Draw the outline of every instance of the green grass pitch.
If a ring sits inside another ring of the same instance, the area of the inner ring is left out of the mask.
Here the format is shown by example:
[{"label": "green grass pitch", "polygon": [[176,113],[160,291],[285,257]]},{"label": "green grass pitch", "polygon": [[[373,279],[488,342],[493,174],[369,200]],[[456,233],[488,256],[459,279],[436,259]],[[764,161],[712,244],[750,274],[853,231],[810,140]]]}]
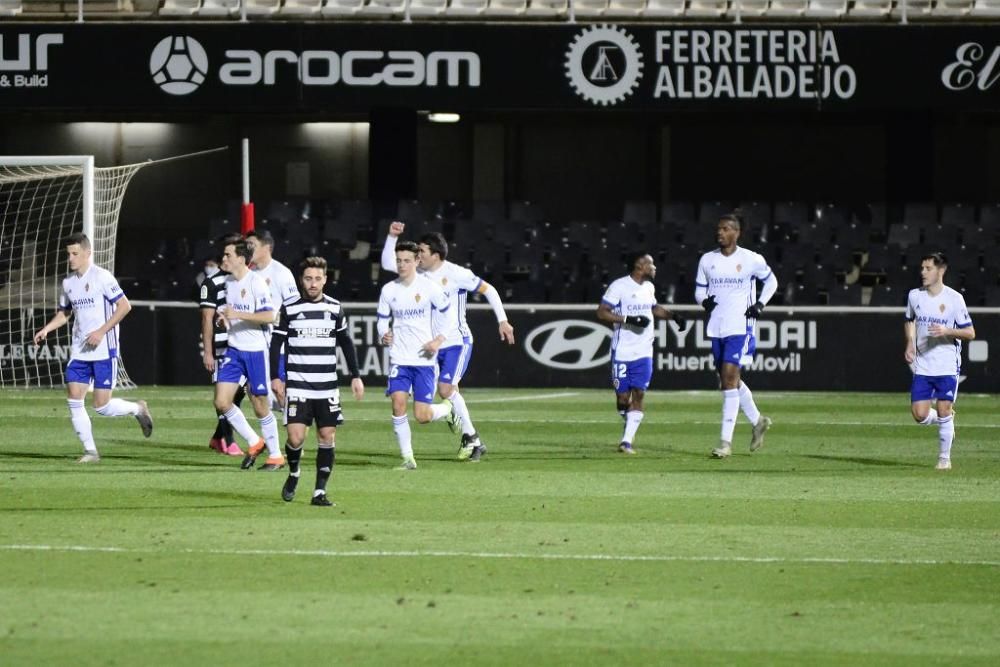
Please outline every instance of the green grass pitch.
[{"label": "green grass pitch", "polygon": [[741,416],[730,460],[710,460],[707,453],[718,441],[720,398],[717,392],[651,392],[633,458],[615,452],[622,431],[611,391],[468,389],[466,398],[489,453],[479,465],[455,460],[458,442],[443,423],[413,427],[418,471],[401,472],[386,400],[377,386],[358,404],[345,392],[346,423],[338,432],[332,508],[309,507],[315,446],[308,444],[298,498],[285,504],[278,494],[286,473],[240,472],[239,460],[217,455],[206,447],[213,424],[209,388],[146,388],[119,395],[149,400],[156,430],[146,442],[132,418],[106,419],[91,414],[103,461],[91,467],[73,464],[80,451],[61,391],[0,391],[0,665],[473,665],[657,664],[840,665],[1000,664],[1000,463],[997,397],[964,395],[959,402],[953,471],[936,472],[937,430],[912,424],[906,394],[756,393],[759,406],[775,420],[762,451],[748,455],[749,427]]}]

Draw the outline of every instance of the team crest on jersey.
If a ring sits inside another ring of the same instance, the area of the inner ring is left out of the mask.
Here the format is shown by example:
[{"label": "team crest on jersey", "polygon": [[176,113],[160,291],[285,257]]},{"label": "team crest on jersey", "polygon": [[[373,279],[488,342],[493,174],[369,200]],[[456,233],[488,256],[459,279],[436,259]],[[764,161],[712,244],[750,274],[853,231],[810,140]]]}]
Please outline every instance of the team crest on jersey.
[{"label": "team crest on jersey", "polygon": [[945,303],[944,305],[943,303],[939,305],[939,311],[942,313],[944,313],[946,309]]},{"label": "team crest on jersey", "polygon": [[241,293],[240,294],[241,298],[245,298],[246,294],[246,289],[241,289]]},{"label": "team crest on jersey", "polygon": [[736,270],[737,272],[741,272],[742,270],[742,266],[741,264],[737,264],[736,266]]},{"label": "team crest on jersey", "polygon": [[422,297],[421,296],[420,294],[416,294],[414,298],[415,300],[415,302],[419,303],[420,302]]},{"label": "team crest on jersey", "polygon": [[265,282],[269,287],[271,283],[271,280],[269,277],[265,279]]},{"label": "team crest on jersey", "polygon": [[448,284],[448,280],[447,277],[443,277],[441,281],[442,286],[446,286]]},{"label": "team crest on jersey", "polygon": [[85,286],[85,292],[89,292],[89,283],[86,283]]}]

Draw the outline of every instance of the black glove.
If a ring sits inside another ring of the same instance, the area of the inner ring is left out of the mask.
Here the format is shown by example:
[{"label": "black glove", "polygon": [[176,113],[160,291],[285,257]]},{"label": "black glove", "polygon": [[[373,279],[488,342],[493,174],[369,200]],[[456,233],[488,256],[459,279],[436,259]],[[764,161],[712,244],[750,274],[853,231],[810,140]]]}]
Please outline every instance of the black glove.
[{"label": "black glove", "polygon": [[763,311],[764,309],[764,304],[758,301],[748,308],[745,313],[745,317],[751,319],[758,319]]},{"label": "black glove", "polygon": [[717,305],[714,294],[701,302],[701,305],[707,313],[711,313]]},{"label": "black glove", "polygon": [[679,329],[685,328],[687,321],[685,317],[681,313],[677,312],[671,312],[671,320],[676,323]]},{"label": "black glove", "polygon": [[627,316],[624,321],[624,324],[645,329],[651,322],[650,318],[642,315],[634,315],[632,316]]}]

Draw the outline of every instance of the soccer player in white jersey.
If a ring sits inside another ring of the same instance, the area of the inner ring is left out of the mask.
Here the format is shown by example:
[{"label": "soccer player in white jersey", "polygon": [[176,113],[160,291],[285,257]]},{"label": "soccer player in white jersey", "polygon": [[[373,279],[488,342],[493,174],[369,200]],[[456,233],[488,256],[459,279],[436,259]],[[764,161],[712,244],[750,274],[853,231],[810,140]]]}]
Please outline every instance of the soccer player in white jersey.
[{"label": "soccer player in white jersey", "polygon": [[[482,294],[490,305],[497,319],[500,339],[512,345],[515,341],[513,327],[509,322],[498,291],[471,271],[447,260],[448,246],[443,236],[437,233],[429,233],[421,237],[418,243],[418,271],[439,286],[449,298],[449,327],[446,340],[438,353],[438,394],[453,405],[453,418],[448,424],[453,427],[460,426],[462,433],[458,455],[459,459],[477,462],[486,451],[472,420],[463,396],[459,392],[459,383],[467,371],[473,348],[473,338],[466,316],[466,306],[469,292]],[[404,223],[392,222],[381,256],[382,269],[395,272],[395,251],[398,238],[406,228]]]},{"label": "soccer player in white jersey", "polygon": [[[281,306],[293,303],[300,298],[298,285],[292,272],[278,260],[273,259],[274,238],[267,230],[250,232],[246,237],[246,242],[252,253],[251,264],[251,269],[262,278],[270,290],[275,312],[274,324],[277,323]],[[284,380],[286,376],[284,365],[285,359],[281,358],[281,365],[277,370],[279,377]],[[284,402],[284,395],[274,395],[276,406],[282,406]],[[270,329],[267,336],[270,344]]]},{"label": "soccer player in white jersey", "polygon": [[53,331],[67,323],[74,316],[70,361],[66,368],[65,376],[71,421],[85,452],[79,459],[78,463],[95,463],[101,460],[94,441],[91,422],[83,401],[89,388],[93,382],[93,407],[98,414],[108,417],[132,415],[137,419],[145,437],[151,437],[153,422],[145,401],[128,401],[112,397],[117,374],[119,323],[132,309],[113,274],[91,262],[92,250],[90,240],[85,234],[76,233],[64,240],[70,273],[63,281],[57,312],[45,326],[34,334],[33,341],[37,346]]},{"label": "soccer player in white jersey", "polygon": [[433,404],[436,357],[439,350],[447,339],[449,302],[447,295],[433,281],[417,273],[417,244],[405,241],[397,244],[396,250],[398,278],[382,286],[377,309],[377,330],[380,342],[391,347],[389,353],[390,365],[386,395],[391,397],[392,405],[393,427],[403,461],[401,469],[412,470],[417,468],[412,446],[410,427],[407,418],[407,400],[412,389],[414,404],[414,415],[419,424],[446,418],[453,409],[450,403]]},{"label": "soccer player in white jersey", "polygon": [[683,316],[658,305],[652,280],[656,278],[656,269],[653,257],[644,253],[634,257],[630,263],[630,274],[612,281],[608,287],[597,310],[597,319],[614,326],[611,350],[611,378],[616,394],[618,412],[625,422],[619,449],[621,453],[634,454],[634,438],[644,415],[644,396],[652,378],[653,362],[654,318],[672,319],[681,329],[687,324]]},{"label": "soccer player in white jersey", "polygon": [[[760,414],[749,388],[741,379],[741,366],[751,364],[755,350],[755,324],[765,306],[777,290],[778,283],[766,261],[761,255],[737,245],[741,230],[741,219],[737,213],[722,216],[717,226],[718,249],[704,254],[699,261],[695,283],[695,298],[709,314],[707,333],[711,340],[715,365],[720,378],[723,400],[720,445],[711,451],[714,458],[725,458],[731,455],[731,443],[737,417],[741,409],[753,426],[750,447],[752,453],[763,445],[765,435],[773,420]],[[760,295],[756,295],[756,280],[764,282]]]},{"label": "soccer player in white jersey", "polygon": [[[218,309],[218,321],[229,331],[225,355],[218,364],[215,397],[215,405],[249,446],[241,465],[241,469],[251,469],[257,457],[266,446],[269,456],[260,469],[271,471],[281,469],[285,462],[279,446],[277,423],[269,407],[268,335],[274,318],[270,291],[261,277],[248,268],[251,252],[246,242],[241,239],[225,245],[222,256],[222,269],[229,273],[226,283],[226,304]],[[239,408],[234,405],[234,398],[244,376],[246,380],[246,389],[258,419],[263,437],[258,437]]]},{"label": "soccer player in white jersey", "polygon": [[[284,418],[287,434],[285,451],[290,473],[282,488],[282,499],[288,503],[294,499],[299,478],[303,443],[309,426],[315,421],[317,429],[316,481],[311,502],[313,506],[333,506],[327,497],[326,486],[332,474],[335,461],[335,438],[337,427],[343,423],[337,367],[339,349],[343,354],[351,378],[351,388],[356,400],[362,400],[364,393],[355,348],[349,333],[347,317],[339,301],[322,293],[327,280],[327,260],[314,256],[302,261],[300,265],[304,296],[291,304],[282,306],[280,320],[273,333],[270,354],[271,379],[275,392],[286,395]],[[287,358],[287,384],[277,375],[278,361],[283,356]]]},{"label": "soccer player in white jersey", "polygon": [[[904,357],[913,372],[911,387],[911,410],[914,420],[921,425],[938,425],[939,437],[939,455],[936,470],[951,470],[951,450],[955,435],[953,403],[957,400],[962,340],[971,341],[976,337],[973,323],[962,294],[944,284],[943,279],[948,266],[946,257],[940,252],[923,256],[920,268],[922,287],[910,291],[908,295],[904,327],[906,342]],[[931,402],[936,398],[936,409],[931,407]]]}]

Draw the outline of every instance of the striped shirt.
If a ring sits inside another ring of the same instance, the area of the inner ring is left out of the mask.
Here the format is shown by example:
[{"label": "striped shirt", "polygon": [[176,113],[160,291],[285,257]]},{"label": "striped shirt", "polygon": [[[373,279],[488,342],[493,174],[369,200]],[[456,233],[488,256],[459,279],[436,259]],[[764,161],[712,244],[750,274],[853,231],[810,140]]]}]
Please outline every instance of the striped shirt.
[{"label": "striped shirt", "polygon": [[352,377],[360,377],[354,346],[348,332],[348,322],[340,302],[324,294],[319,301],[310,301],[303,297],[281,307],[279,321],[272,333],[271,352],[271,379],[277,378],[280,355],[286,354],[286,393],[288,397],[308,399],[338,398],[338,346],[342,351],[350,373]]},{"label": "striped shirt", "polygon": [[[212,276],[204,278],[199,291],[199,308],[216,311],[226,305],[226,293],[225,284],[228,273],[220,270]],[[228,334],[226,328],[215,321],[213,325],[213,338],[214,355],[218,360],[224,356],[227,348]]]}]

